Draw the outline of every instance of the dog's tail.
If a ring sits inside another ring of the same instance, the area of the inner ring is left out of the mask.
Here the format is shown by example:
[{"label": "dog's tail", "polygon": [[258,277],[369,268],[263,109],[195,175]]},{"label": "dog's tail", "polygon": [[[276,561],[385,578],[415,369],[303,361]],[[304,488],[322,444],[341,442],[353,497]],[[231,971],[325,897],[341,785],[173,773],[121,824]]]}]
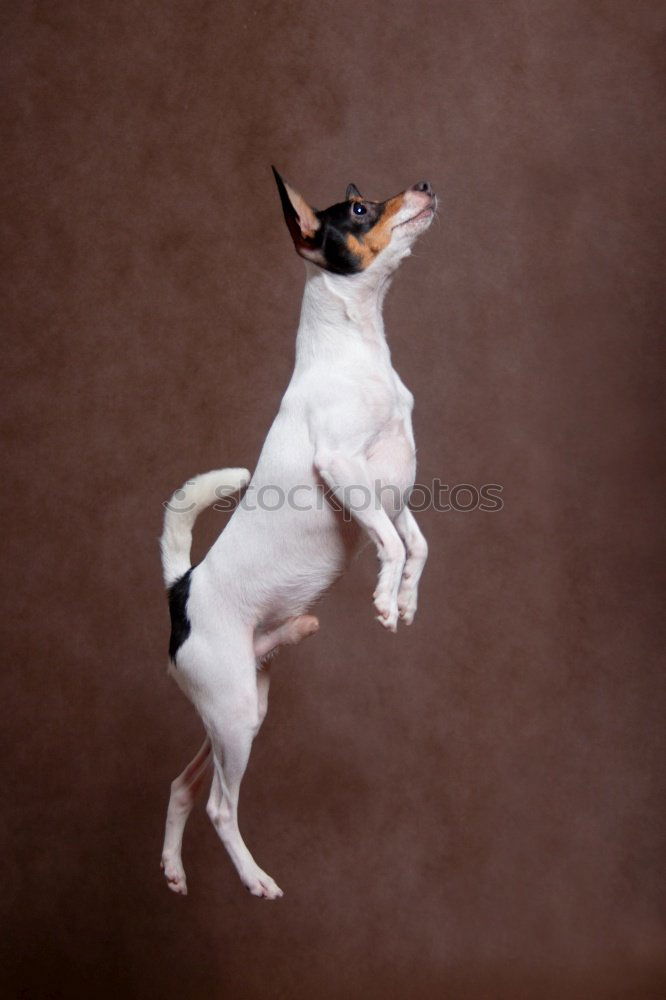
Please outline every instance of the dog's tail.
[{"label": "dog's tail", "polygon": [[227,468],[202,474],[187,481],[181,489],[177,490],[165,505],[164,527],[160,542],[163,571],[166,586],[169,587],[190,568],[190,555],[193,525],[200,512],[216,500],[230,495],[242,489],[250,480],[249,470],[242,468]]}]

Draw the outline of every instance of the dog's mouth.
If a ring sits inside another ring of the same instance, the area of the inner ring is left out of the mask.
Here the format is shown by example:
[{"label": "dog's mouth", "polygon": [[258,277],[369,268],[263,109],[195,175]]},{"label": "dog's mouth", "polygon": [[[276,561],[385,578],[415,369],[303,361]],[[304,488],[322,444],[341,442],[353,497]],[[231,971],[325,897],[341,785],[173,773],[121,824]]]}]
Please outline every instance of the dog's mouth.
[{"label": "dog's mouth", "polygon": [[424,219],[434,216],[435,212],[435,206],[428,206],[413,216],[393,227],[394,230],[417,222]]}]

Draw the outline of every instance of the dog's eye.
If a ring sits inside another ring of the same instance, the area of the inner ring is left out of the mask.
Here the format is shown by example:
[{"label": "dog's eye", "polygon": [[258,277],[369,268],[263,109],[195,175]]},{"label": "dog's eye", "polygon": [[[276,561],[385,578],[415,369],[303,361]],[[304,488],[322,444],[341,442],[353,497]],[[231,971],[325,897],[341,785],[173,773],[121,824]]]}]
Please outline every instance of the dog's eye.
[{"label": "dog's eye", "polygon": [[355,202],[353,206],[353,213],[357,216],[361,216],[366,214],[367,210],[366,206],[359,202]]}]

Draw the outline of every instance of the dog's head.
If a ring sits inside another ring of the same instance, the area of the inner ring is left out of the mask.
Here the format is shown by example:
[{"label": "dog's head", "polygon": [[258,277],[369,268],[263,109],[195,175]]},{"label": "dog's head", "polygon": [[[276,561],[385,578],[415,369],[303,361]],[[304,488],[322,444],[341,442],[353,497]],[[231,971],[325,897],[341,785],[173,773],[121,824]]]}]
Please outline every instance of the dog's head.
[{"label": "dog's head", "polygon": [[286,222],[297,252],[307,260],[335,274],[352,275],[375,267],[392,271],[409,252],[413,241],[431,225],[436,209],[436,198],[429,183],[424,180],[382,203],[363,198],[353,183],[348,186],[345,200],[321,211],[312,208],[298,192],[285,182],[273,167]]}]

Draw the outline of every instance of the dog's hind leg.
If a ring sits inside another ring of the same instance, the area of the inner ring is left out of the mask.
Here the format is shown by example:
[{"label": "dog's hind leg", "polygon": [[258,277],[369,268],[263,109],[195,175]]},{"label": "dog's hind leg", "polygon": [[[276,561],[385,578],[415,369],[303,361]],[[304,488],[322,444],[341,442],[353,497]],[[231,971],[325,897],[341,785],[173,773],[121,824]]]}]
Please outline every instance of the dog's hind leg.
[{"label": "dog's hind leg", "polygon": [[164,842],[161,863],[169,888],[176,893],[187,895],[186,879],[181,857],[183,832],[196,798],[203,785],[212,763],[212,749],[210,741],[207,737],[201,748],[185,769],[172,783],[167,815]]},{"label": "dog's hind leg", "polygon": [[283,895],[282,891],[272,878],[257,865],[241,836],[238,825],[238,803],[240,784],[248,761],[254,730],[247,722],[239,724],[227,716],[219,732],[214,738],[214,771],[212,787],[207,807],[207,812],[243,883],[252,895],[273,900]]},{"label": "dog's hind leg", "polygon": [[[202,788],[213,762],[211,744],[208,737],[195,757],[180,775],[172,782],[166,824],[161,863],[169,888],[176,893],[187,895],[186,877],[182,861],[182,841],[185,827],[197,796]],[[254,654],[259,659],[268,656],[283,645],[295,644],[317,631],[319,624],[316,616],[304,615],[289,620],[274,630],[258,637],[254,644]],[[257,673],[258,711],[258,726],[262,723],[267,711],[269,685],[270,681],[269,665],[265,664]]]},{"label": "dog's hind leg", "polygon": [[295,645],[303,639],[317,631],[319,627],[318,619],[310,615],[301,615],[287,620],[285,623],[271,631],[256,637],[254,643],[254,652],[259,660],[277,650],[281,645]]},{"label": "dog's hind leg", "polygon": [[223,650],[224,661],[220,663],[218,656],[211,656],[208,663],[199,662],[191,673],[192,679],[196,677],[195,702],[212,744],[214,770],[212,787],[207,806],[207,812],[243,883],[253,895],[270,899],[280,897],[283,893],[271,877],[257,865],[241,836],[238,824],[238,802],[241,782],[248,762],[253,739],[259,727],[259,698],[256,663],[251,636],[227,635],[220,637],[219,648]]},{"label": "dog's hind leg", "polygon": [[258,712],[258,726],[261,726],[267,713],[270,682],[270,658],[282,645],[295,645],[305,638],[315,633],[319,627],[319,622],[316,617],[309,615],[302,615],[287,620],[284,624],[255,638],[254,645],[255,655],[259,661],[264,660],[257,670]]}]

